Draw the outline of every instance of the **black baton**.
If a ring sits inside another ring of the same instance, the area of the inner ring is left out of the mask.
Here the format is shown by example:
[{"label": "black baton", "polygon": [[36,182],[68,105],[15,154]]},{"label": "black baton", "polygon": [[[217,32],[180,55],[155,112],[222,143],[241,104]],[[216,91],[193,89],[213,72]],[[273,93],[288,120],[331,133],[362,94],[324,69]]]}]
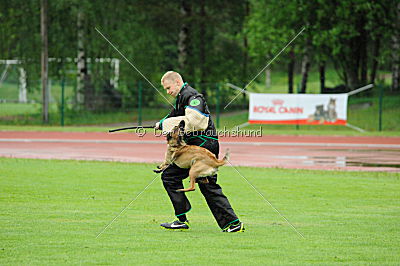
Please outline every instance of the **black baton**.
[{"label": "black baton", "polygon": [[109,133],[119,131],[131,129],[146,128],[155,128],[155,126],[134,126],[130,127],[120,128],[109,130]]}]

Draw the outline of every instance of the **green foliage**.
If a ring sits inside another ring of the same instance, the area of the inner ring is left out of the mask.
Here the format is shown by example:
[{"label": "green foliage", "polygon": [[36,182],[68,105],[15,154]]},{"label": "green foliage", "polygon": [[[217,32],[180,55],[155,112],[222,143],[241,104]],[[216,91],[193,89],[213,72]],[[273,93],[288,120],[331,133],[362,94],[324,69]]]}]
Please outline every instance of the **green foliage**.
[{"label": "green foliage", "polygon": [[[303,25],[307,29],[291,46],[298,59],[305,51],[308,44],[312,46],[313,63],[329,62],[334,64],[344,83],[352,88],[372,82],[364,73],[373,71],[373,60],[377,60],[388,69],[391,37],[397,32],[392,23],[396,16],[396,1],[389,0],[376,2],[367,0],[349,1],[341,1],[337,2],[321,0],[317,1],[308,1],[298,0],[285,2],[272,0],[268,1],[252,1],[252,11],[247,21],[245,30],[249,35],[251,55],[262,59],[266,54],[269,59],[288,42]],[[286,56],[282,56],[275,64],[285,61]]]},{"label": "green foliage", "polygon": [[[301,57],[306,53],[310,53],[311,65],[315,69],[324,62],[327,67],[334,66],[341,81],[333,83],[327,80],[327,86],[345,84],[353,88],[372,82],[374,69],[389,71],[393,60],[391,42],[397,31],[394,21],[397,17],[394,0],[372,1],[368,0],[344,1],[333,2],[324,0],[310,1],[301,0],[283,1],[272,0],[262,1],[254,0],[234,1],[210,0],[194,1],[138,0],[133,2],[128,0],[100,1],[57,0],[48,2],[49,15],[49,57],[60,59],[49,63],[50,78],[57,81],[66,78],[68,86],[74,89],[69,96],[72,103],[76,93],[77,67],[74,61],[78,54],[77,47],[78,38],[77,19],[79,13],[83,15],[84,50],[86,58],[121,58],[118,93],[122,95],[123,104],[138,98],[138,82],[151,89],[143,94],[147,108],[166,104],[162,96],[154,92],[149,83],[127,62],[114,49],[95,29],[99,29],[122,53],[133,64],[161,91],[160,76],[168,70],[178,70],[190,84],[220,83],[229,82],[243,86],[253,79],[260,70],[303,28],[307,29],[269,66],[275,71],[287,72],[287,63],[294,57],[296,74],[300,72]],[[40,74],[41,41],[40,34],[40,1],[28,0],[24,1],[0,1],[0,59],[21,59],[27,72],[29,91],[41,91]],[[109,63],[99,63],[91,62],[88,67],[90,89],[93,90],[93,99],[101,98],[100,103],[109,96],[110,80],[114,73]],[[182,39],[183,26],[187,27],[186,35],[187,63],[181,67],[178,59],[183,53],[177,45]],[[231,90],[221,86],[221,101],[230,101]],[[198,86],[199,91],[215,97],[215,90],[210,86]],[[263,85],[261,80],[266,76],[262,73],[252,84],[256,90]],[[103,103],[95,106],[84,106],[90,110],[102,111]],[[312,77],[311,92],[315,92],[318,79]],[[246,98],[237,99],[237,107],[246,105]],[[187,15],[182,14],[183,2],[189,10]],[[281,88],[286,86],[287,80],[282,80]],[[74,103],[73,110],[82,108]]]},{"label": "green foliage", "polygon": [[[151,171],[155,165],[123,163],[17,159],[0,158],[0,201],[2,245],[0,249],[0,264],[29,264],[33,265],[54,264],[211,264],[235,264],[246,265],[297,264],[395,264],[400,260],[398,226],[400,177],[398,173],[364,172],[313,171],[238,167],[239,171],[304,235],[304,240],[243,180],[232,167],[220,168],[219,181],[240,219],[245,223],[246,232],[236,234],[224,234],[219,230],[199,190],[187,194],[194,208],[188,215],[192,228],[186,232],[172,232],[161,229],[159,224],[173,219],[173,210],[159,178],[133,202],[129,204],[155,176]],[[101,236],[95,237],[126,205],[130,205]]]},{"label": "green foliage", "polygon": [[[169,69],[179,69],[177,43],[182,22],[189,23],[191,32],[190,39],[191,50],[188,60],[193,70],[180,69],[183,75],[191,82],[200,82],[200,71],[207,82],[229,79],[235,81],[241,70],[234,71],[231,66],[241,61],[241,48],[234,37],[240,32],[244,15],[242,1],[231,1],[228,5],[223,1],[204,1],[206,17],[200,16],[200,3],[190,3],[192,12],[189,17],[182,17],[179,3],[171,1],[138,1],[134,3],[125,0],[111,1],[93,1],[59,0],[49,2],[49,57],[60,58],[61,62],[52,62],[49,67],[51,77],[59,79],[75,68],[74,64],[68,63],[65,58],[75,58],[77,54],[77,16],[80,11],[84,19],[84,45],[86,58],[120,58],[120,56],[104,38],[94,29],[97,28],[147,77],[158,87],[161,75]],[[28,78],[32,81],[39,79],[40,69],[40,25],[40,2],[35,1],[15,2],[4,2],[0,3],[0,24],[5,33],[0,42],[2,46],[0,58],[22,58],[29,68]],[[100,91],[112,74],[108,64],[93,63],[89,65],[93,86]],[[127,62],[121,58],[121,80],[123,84],[133,84],[144,78]],[[199,56],[200,44],[204,44],[206,53],[204,63]],[[200,25],[203,21],[205,36],[201,36]],[[153,101],[157,99],[158,95],[154,93],[149,100]]]}]

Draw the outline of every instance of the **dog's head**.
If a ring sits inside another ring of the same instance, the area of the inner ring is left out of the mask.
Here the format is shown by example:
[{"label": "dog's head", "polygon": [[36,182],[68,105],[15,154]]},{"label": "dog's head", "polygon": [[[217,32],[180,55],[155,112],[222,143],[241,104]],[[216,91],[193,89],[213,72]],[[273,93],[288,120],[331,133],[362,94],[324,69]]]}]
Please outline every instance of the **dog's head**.
[{"label": "dog's head", "polygon": [[170,146],[180,146],[184,144],[185,144],[183,137],[184,132],[185,122],[183,119],[179,124],[179,125],[174,127],[171,132],[167,134],[167,141]]}]

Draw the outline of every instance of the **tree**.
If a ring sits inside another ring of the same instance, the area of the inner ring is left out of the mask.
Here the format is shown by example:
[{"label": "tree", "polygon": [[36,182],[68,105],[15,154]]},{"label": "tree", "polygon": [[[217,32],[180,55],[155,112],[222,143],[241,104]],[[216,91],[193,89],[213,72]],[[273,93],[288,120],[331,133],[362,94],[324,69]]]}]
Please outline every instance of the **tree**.
[{"label": "tree", "polygon": [[[251,11],[246,23],[245,27],[249,34],[249,40],[250,54],[259,65],[265,64],[275,56],[290,40],[294,38],[304,25],[303,19],[299,16],[298,11],[299,7],[296,1],[288,1],[284,2],[272,0],[263,2],[255,1],[251,1]],[[301,47],[303,47],[304,33],[295,40],[286,49],[271,65],[280,65],[284,62],[287,63],[288,83],[288,89],[289,93],[293,93],[295,62],[296,55],[302,51]],[[309,61],[306,65],[309,67]]]},{"label": "tree", "polygon": [[190,43],[190,33],[191,33],[190,29],[189,22],[191,18],[191,8],[190,4],[192,4],[188,1],[182,0],[181,2],[181,6],[180,10],[181,14],[181,20],[182,22],[179,34],[178,45],[178,53],[179,69],[183,70],[188,68],[189,54],[190,48],[191,50]]},{"label": "tree", "polygon": [[396,91],[400,90],[400,36],[400,2],[397,2],[397,5],[394,5],[393,12],[391,12],[395,14],[393,19],[392,42],[392,76],[392,85],[391,87],[392,91]]},{"label": "tree", "polygon": [[[398,39],[399,33],[397,24],[399,16],[397,12],[398,3],[392,0],[372,1],[362,0],[328,1],[324,0],[312,1],[295,0],[285,2],[284,9],[279,1],[271,0],[261,3],[257,1],[252,2],[254,11],[249,17],[247,26],[250,31],[252,52],[252,56],[260,56],[260,51],[269,51],[277,43],[277,39],[269,36],[286,36],[287,29],[294,29],[298,25],[305,25],[307,29],[304,33],[304,37],[296,42],[298,46],[295,51],[290,53],[288,70],[289,86],[289,92],[292,91],[292,77],[293,55],[299,53],[298,47],[302,48],[300,53],[302,57],[302,80],[301,91],[305,92],[308,71],[312,56],[319,66],[321,78],[321,90],[324,86],[324,73],[326,63],[332,62],[343,81],[348,87],[353,89],[374,81],[380,61],[384,61],[388,56],[388,51],[393,51],[391,55],[393,77],[398,77],[399,54]],[[382,43],[391,43],[392,47],[382,46]]]},{"label": "tree", "polygon": [[48,5],[47,0],[41,0],[41,37],[42,41],[41,52],[41,69],[42,91],[42,102],[43,108],[42,115],[44,124],[49,122],[48,108],[49,110],[49,99],[48,76]]}]

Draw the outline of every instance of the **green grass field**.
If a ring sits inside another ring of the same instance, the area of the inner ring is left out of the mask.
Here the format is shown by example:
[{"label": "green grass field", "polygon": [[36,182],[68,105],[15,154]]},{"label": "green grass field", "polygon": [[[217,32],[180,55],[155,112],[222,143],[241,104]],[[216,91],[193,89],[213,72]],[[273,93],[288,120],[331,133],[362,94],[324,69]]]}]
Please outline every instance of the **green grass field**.
[{"label": "green grass field", "polygon": [[388,173],[316,171],[238,167],[239,171],[263,193],[275,207],[289,219],[306,238],[302,239],[231,167],[224,167],[220,169],[219,181],[237,213],[246,225],[246,232],[234,234],[222,233],[216,224],[199,190],[188,194],[193,208],[189,215],[192,227],[188,232],[173,232],[161,229],[158,224],[173,219],[171,205],[159,178],[97,239],[96,235],[156,176],[150,171],[155,165],[107,162],[41,160],[0,158],[0,265],[50,264],[54,265],[65,264],[226,264],[250,265],[289,264],[299,265],[310,264],[365,264],[388,265],[398,264],[400,260],[400,174]]}]

